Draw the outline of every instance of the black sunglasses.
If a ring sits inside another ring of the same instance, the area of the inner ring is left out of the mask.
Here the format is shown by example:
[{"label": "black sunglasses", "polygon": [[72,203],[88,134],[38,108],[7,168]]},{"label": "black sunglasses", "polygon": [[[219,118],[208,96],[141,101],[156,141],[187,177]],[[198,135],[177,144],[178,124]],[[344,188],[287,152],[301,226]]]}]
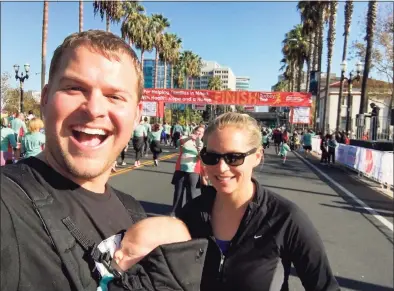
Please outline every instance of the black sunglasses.
[{"label": "black sunglasses", "polygon": [[200,151],[200,155],[202,162],[206,165],[217,165],[222,157],[226,163],[227,164],[231,166],[240,166],[243,164],[246,157],[256,152],[258,148],[255,148],[245,153],[230,153],[220,154],[211,152],[207,152],[206,148],[205,147]]}]

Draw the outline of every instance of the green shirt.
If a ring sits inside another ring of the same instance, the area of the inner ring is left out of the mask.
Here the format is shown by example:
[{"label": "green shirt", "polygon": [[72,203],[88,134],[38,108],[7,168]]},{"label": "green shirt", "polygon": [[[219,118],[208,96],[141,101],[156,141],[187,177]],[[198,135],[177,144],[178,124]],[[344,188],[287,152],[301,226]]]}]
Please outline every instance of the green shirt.
[{"label": "green shirt", "polygon": [[153,141],[159,141],[160,143],[162,130],[158,130],[160,131],[152,132],[152,131],[148,133],[148,139],[149,143]]},{"label": "green shirt", "polygon": [[268,136],[266,135],[264,136],[262,136],[262,143],[264,144],[268,143]]},{"label": "green shirt", "polygon": [[26,127],[25,121],[24,123],[21,119],[17,118],[16,118],[11,121],[11,127],[14,132],[18,134],[19,137],[20,128],[24,128],[23,129],[25,135],[28,131]]},{"label": "green shirt", "polygon": [[171,126],[169,124],[165,124],[164,126],[164,130],[166,134],[170,134],[171,132]]},{"label": "green shirt", "polygon": [[147,136],[146,126],[145,128],[144,124],[139,124],[135,129],[133,135],[133,137],[140,137]]},{"label": "green shirt", "polygon": [[312,137],[315,136],[315,133],[305,133],[303,136],[303,144],[306,146],[311,146],[312,144]]},{"label": "green shirt", "polygon": [[283,143],[281,144],[280,153],[282,155],[287,155],[287,152],[292,150],[290,148],[287,144]]},{"label": "green shirt", "polygon": [[33,133],[29,133],[25,135],[22,139],[22,144],[21,142],[22,148],[22,152],[25,153],[25,158],[32,157],[30,156],[35,156],[41,152],[42,150],[42,146],[45,145],[45,135],[40,132],[35,132]]},{"label": "green shirt", "polygon": [[150,124],[146,122],[142,125],[145,127],[146,131],[146,133],[152,132],[151,131],[151,124]]},{"label": "green shirt", "polygon": [[14,148],[18,147],[17,146],[15,136],[15,132],[10,128],[6,127],[2,127],[1,130],[1,151],[3,152],[7,152],[8,150],[8,146],[10,145]]}]

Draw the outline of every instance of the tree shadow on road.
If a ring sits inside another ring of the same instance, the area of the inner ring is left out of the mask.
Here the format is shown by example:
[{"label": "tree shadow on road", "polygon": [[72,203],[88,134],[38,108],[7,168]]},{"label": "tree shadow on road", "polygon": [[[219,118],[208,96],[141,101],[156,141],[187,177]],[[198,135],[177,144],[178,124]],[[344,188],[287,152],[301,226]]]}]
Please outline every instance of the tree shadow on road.
[{"label": "tree shadow on road", "polygon": [[172,206],[170,205],[144,201],[139,201],[144,209],[148,216],[168,215],[172,212]]},{"label": "tree shadow on road", "polygon": [[[352,290],[365,291],[391,291],[394,289],[391,287],[387,287],[370,283],[360,281],[352,279],[342,277],[338,276],[335,276],[337,281],[341,288],[344,288]],[[293,276],[298,277],[295,268],[292,267],[291,270],[290,274]]]}]

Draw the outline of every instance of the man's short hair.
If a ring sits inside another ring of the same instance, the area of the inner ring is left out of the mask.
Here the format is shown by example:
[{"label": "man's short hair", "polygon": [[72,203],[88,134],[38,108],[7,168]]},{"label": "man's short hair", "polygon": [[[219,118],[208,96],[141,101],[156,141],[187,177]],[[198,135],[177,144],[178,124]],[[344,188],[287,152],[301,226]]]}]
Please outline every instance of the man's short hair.
[{"label": "man's short hair", "polygon": [[140,101],[142,97],[144,84],[143,74],[141,68],[141,64],[135,52],[132,47],[119,37],[112,33],[100,30],[89,30],[78,33],[74,33],[65,38],[65,39],[61,45],[57,47],[52,58],[49,71],[49,76],[48,83],[53,78],[57,70],[62,57],[68,48],[74,49],[82,45],[84,45],[93,50],[100,53],[108,59],[112,59],[119,60],[119,53],[125,53],[130,57],[136,70],[138,91],[138,101]]}]

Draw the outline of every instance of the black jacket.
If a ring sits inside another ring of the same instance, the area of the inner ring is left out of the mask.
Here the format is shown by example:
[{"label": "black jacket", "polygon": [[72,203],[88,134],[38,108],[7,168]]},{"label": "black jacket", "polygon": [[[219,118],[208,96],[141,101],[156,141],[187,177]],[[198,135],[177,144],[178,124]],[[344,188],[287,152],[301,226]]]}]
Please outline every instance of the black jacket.
[{"label": "black jacket", "polygon": [[232,240],[226,255],[223,255],[214,238],[210,221],[212,208],[216,193],[214,187],[207,187],[205,193],[193,200],[184,207],[180,217],[188,226],[193,238],[210,238],[202,278],[201,291],[214,290],[270,291],[289,290],[288,283],[288,278],[291,272],[291,262],[294,265],[297,273],[307,291],[329,291],[340,290],[330,268],[321,239],[310,221],[302,210],[290,201],[274,193],[259,186],[257,181],[253,180],[256,186],[256,193],[253,199],[249,204],[236,234]]},{"label": "black jacket", "polygon": [[206,255],[207,243],[207,239],[198,239],[183,243],[178,243],[163,245],[155,249],[138,264],[133,266],[127,273],[127,279],[122,281],[118,280],[113,280],[108,285],[108,291],[119,291],[123,290],[138,291],[199,291],[204,261]]}]

